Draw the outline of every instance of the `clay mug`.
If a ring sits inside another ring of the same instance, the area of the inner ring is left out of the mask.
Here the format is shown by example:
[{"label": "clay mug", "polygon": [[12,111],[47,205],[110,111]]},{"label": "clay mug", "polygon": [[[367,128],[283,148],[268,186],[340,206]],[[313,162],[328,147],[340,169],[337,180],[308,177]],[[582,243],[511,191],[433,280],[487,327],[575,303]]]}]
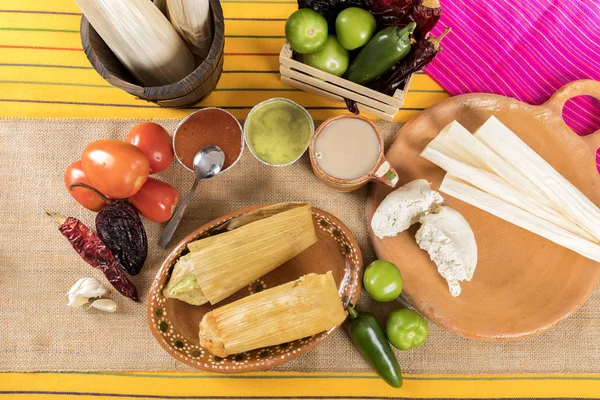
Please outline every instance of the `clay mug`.
[{"label": "clay mug", "polygon": [[[371,121],[363,117],[355,115],[340,115],[329,119],[323,122],[318,128],[313,136],[309,147],[310,159],[312,168],[317,178],[327,186],[336,190],[344,192],[349,192],[357,190],[371,181],[379,182],[394,188],[398,181],[398,177],[397,173],[387,160],[384,153],[384,144],[382,135]],[[318,137],[328,125],[343,118],[350,118],[359,119],[366,122],[371,126],[378,138],[379,142],[379,157],[373,168],[368,172],[359,178],[350,180],[340,179],[329,175],[322,170],[318,164],[316,155],[315,144]]]}]

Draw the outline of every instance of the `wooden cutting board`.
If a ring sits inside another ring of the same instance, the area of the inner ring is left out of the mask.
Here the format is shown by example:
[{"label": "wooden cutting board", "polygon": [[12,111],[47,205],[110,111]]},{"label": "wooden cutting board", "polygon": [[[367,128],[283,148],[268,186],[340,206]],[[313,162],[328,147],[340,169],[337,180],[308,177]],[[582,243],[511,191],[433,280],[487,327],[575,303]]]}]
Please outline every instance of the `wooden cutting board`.
[{"label": "wooden cutting board", "polygon": [[[400,269],[404,278],[404,296],[424,315],[449,331],[467,338],[492,341],[516,339],[538,334],[551,328],[577,310],[591,294],[600,278],[600,265],[556,244],[442,193],[447,205],[462,213],[473,229],[478,246],[478,264],[472,281],[461,283],[462,293],[457,299],[450,296],[446,282],[440,275],[425,251],[420,250],[414,238],[418,225],[394,238],[379,239],[369,230],[378,258],[394,262]],[[533,106],[510,98],[487,94],[472,94],[453,97],[422,112],[399,131],[386,156],[401,178],[398,187],[415,179],[424,178],[431,182],[433,190],[439,188],[445,172],[420,156],[421,150],[449,123],[455,119],[473,132],[492,115],[497,117],[596,204],[600,206],[600,177],[596,169],[595,153],[600,144],[600,133],[580,138],[562,120],[562,110],[567,99],[582,95],[592,95],[600,100],[600,82],[586,80],[572,82],[561,89],[546,103],[540,106]],[[383,185],[372,185],[367,204],[367,214],[369,223],[377,206],[391,190]]]}]

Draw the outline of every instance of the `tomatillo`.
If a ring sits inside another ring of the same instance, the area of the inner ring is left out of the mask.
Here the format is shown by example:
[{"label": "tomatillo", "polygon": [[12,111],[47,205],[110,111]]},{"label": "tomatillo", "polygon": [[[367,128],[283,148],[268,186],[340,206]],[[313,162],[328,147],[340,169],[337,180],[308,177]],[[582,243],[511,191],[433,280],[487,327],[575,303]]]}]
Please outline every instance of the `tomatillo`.
[{"label": "tomatillo", "polygon": [[389,262],[381,260],[377,260],[370,264],[366,269],[363,276],[363,283],[368,294],[375,300],[381,302],[389,302],[398,298],[402,291],[403,285],[403,280],[400,271],[397,266]]},{"label": "tomatillo", "polygon": [[428,324],[425,318],[411,309],[403,308],[393,311],[386,320],[386,334],[388,339],[393,346],[401,350],[406,350],[420,346],[424,343],[428,336]]},{"label": "tomatillo", "polygon": [[312,10],[307,8],[296,10],[288,19],[285,26],[285,35],[292,48],[297,52],[303,54],[313,53],[324,47],[328,37],[328,26],[326,20],[323,16]]}]

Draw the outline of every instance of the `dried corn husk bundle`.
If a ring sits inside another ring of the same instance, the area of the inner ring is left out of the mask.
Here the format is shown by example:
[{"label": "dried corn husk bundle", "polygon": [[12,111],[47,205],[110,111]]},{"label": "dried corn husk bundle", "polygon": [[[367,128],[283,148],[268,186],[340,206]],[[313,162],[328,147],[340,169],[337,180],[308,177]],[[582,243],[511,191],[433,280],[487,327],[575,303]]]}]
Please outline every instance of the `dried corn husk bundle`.
[{"label": "dried corn husk bundle", "polygon": [[225,357],[231,354],[242,353],[253,349],[275,345],[307,337],[330,329],[342,323],[346,315],[331,272],[322,275],[312,274],[306,275],[297,280],[251,295],[207,313],[200,322],[199,335],[200,345],[216,356]]},{"label": "dried corn husk bundle", "polygon": [[75,0],[90,23],[117,57],[144,86],[162,86],[177,82],[189,75],[194,69],[193,55],[166,18],[154,4],[148,0]]},{"label": "dried corn husk bundle", "polygon": [[192,51],[203,58],[206,58],[210,50],[213,38],[212,23],[209,0],[167,0],[167,7],[169,18],[173,26],[184,40],[191,45]]},{"label": "dried corn husk bundle", "polygon": [[215,304],[299,254],[317,241],[310,205],[306,203],[284,203],[261,208],[233,219],[214,230],[215,235],[188,244],[189,253],[179,259],[174,267],[170,278],[163,291],[163,296],[179,299],[193,305],[201,305],[208,302]]}]

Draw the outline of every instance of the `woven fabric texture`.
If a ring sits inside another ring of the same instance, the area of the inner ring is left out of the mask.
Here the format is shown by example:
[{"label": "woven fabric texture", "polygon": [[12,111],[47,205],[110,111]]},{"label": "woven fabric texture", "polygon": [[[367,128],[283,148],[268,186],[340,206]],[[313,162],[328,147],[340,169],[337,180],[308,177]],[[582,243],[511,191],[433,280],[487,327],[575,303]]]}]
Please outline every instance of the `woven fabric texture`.
[{"label": "woven fabric texture", "polygon": [[[72,284],[81,277],[92,276],[105,280],[100,273],[83,262],[57,230],[55,221],[44,214],[44,210],[81,218],[89,227],[94,227],[94,214],[79,206],[67,193],[63,183],[63,175],[67,165],[76,160],[88,143],[101,138],[123,139],[137,120],[84,120],[0,119],[0,273],[0,324],[2,331],[0,338],[0,371],[71,370],[185,370],[189,368],[171,358],[152,337],[146,322],[145,300],[136,304],[111,291],[110,297],[118,302],[117,314],[106,314],[99,311],[68,308],[65,294]],[[471,341],[452,335],[431,324],[429,340],[423,348],[397,353],[403,370],[412,373],[451,373],[550,372],[573,373],[598,372],[600,367],[600,289],[596,291],[585,306],[560,326],[541,336],[515,342],[491,343]],[[367,188],[351,193],[338,193],[319,183],[313,175],[306,154],[296,165],[285,168],[267,167],[256,161],[248,150],[232,170],[201,184],[175,237],[174,243],[202,224],[231,211],[258,203],[301,200],[332,213],[344,222],[357,237],[367,264],[375,258],[368,240],[365,211]],[[338,330],[330,339],[313,351],[282,366],[280,370],[313,372],[346,371],[366,372],[370,370],[343,330]],[[161,262],[169,252],[156,247],[161,225],[146,222],[149,245],[149,257],[142,273],[133,278],[143,300]],[[183,195],[192,184],[192,175],[177,163],[158,177],[176,186]],[[358,305],[382,317],[401,304],[373,303],[364,294]],[[389,144],[399,124],[378,123]],[[177,120],[159,120],[171,133],[177,124]]]}]

